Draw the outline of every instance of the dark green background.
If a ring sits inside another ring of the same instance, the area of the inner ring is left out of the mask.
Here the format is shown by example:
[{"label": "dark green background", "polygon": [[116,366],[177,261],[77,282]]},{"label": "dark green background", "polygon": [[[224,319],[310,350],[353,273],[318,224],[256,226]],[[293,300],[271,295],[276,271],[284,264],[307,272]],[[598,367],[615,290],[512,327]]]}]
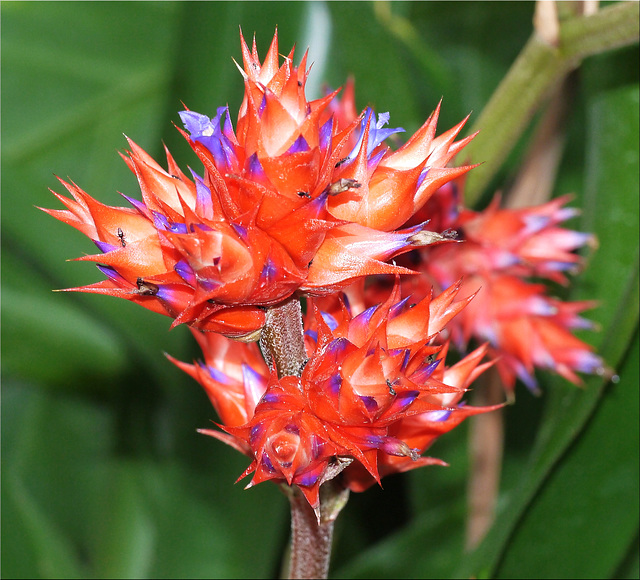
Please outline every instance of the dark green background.
[{"label": "dark green background", "polygon": [[[441,132],[471,112],[477,116],[531,34],[533,3],[392,3],[392,13],[406,17],[416,34],[403,43],[376,13],[390,6],[365,2],[96,2],[2,2],[2,572],[4,577],[113,577],[256,578],[277,576],[288,533],[289,517],[285,499],[274,485],[262,484],[248,491],[233,483],[248,461],[224,445],[195,432],[216,417],[200,387],[163,358],[163,351],[187,361],[198,355],[186,327],[168,331],[170,320],[120,300],[50,290],[91,283],[102,277],[91,264],[64,261],[96,250],[84,236],[34,208],[60,206],[46,188],[62,191],[53,174],[68,177],[103,203],[123,204],[117,191],[139,198],[135,180],[116,153],[126,146],[123,132],[161,161],[164,140],[182,167],[201,167],[173,126],[183,105],[211,116],[220,104],[238,110],[243,81],[231,59],[240,60],[238,24],[249,39],[255,31],[261,56],[278,25],[281,54],[297,43],[299,56],[311,44],[311,91],[340,86],[349,74],[355,75],[358,108],[370,104],[391,114],[391,125],[416,130],[443,96]],[[599,299],[601,306],[589,314],[603,326],[601,332],[586,334],[621,376],[619,384],[606,386],[594,377],[581,389],[541,375],[545,395],[537,400],[519,386],[516,406],[507,409],[507,437],[500,516],[487,540],[470,558],[462,554],[467,466],[466,426],[442,439],[430,452],[452,464],[450,468],[429,468],[384,480],[385,488],[352,496],[337,525],[333,577],[502,577],[509,578],[638,577],[638,46],[588,58],[580,72],[556,194],[575,192],[585,215],[573,225],[599,234],[600,248],[577,281],[573,297]],[[506,187],[514,173],[527,136],[495,180],[495,187]]]}]

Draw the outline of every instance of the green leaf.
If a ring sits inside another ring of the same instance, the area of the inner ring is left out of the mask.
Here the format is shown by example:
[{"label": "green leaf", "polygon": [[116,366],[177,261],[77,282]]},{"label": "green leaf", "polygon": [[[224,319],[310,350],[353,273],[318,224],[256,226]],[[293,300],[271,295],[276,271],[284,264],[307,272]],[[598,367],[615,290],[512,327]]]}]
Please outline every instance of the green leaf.
[{"label": "green leaf", "polygon": [[[156,545],[157,530],[137,477],[140,470],[135,462],[121,462],[105,463],[99,467],[102,474],[100,483],[103,488],[96,502],[98,506],[92,514],[95,522],[100,522],[99,530],[94,530],[90,537],[91,543],[91,554],[96,577],[107,578],[143,578],[148,577],[152,567]],[[156,477],[161,474],[151,472],[144,475]]]},{"label": "green leaf", "polygon": [[613,578],[626,555],[629,542],[637,535],[639,502],[637,461],[640,435],[638,428],[638,380],[639,373],[637,352],[640,345],[637,331],[626,358],[620,369],[621,382],[609,386],[600,401],[594,415],[545,481],[515,530],[496,577],[505,578],[529,577],[532,570],[538,578]]},{"label": "green leaf", "polygon": [[27,384],[3,380],[2,430],[3,484],[2,538],[3,548],[3,572],[5,576],[32,578],[86,577],[85,567],[81,562],[78,538],[83,538],[92,527],[92,522],[78,518],[76,514],[87,514],[89,510],[91,491],[95,482],[91,476],[91,465],[105,454],[112,436],[108,417],[102,409],[81,402],[73,398],[60,398]]},{"label": "green leaf", "polygon": [[82,565],[71,541],[46,512],[46,508],[39,504],[27,490],[24,482],[13,472],[9,477],[3,477],[2,495],[3,511],[2,518],[4,530],[11,529],[11,534],[3,533],[3,573],[4,577],[23,578],[87,578]]},{"label": "green leaf", "polygon": [[[103,278],[94,265],[64,263],[68,258],[97,251],[94,245],[82,235],[33,207],[61,207],[46,188],[64,190],[51,174],[71,175],[74,181],[101,201],[123,205],[117,190],[132,194],[137,181],[116,153],[124,145],[123,130],[142,145],[160,151],[165,103],[169,95],[171,60],[177,37],[176,3],[123,4],[75,4],[63,3],[12,3],[3,5],[2,63],[5,82],[3,93],[3,152],[2,273],[6,294],[2,306],[8,345],[5,372],[27,379],[91,388],[93,382],[103,384],[133,362],[153,373],[163,347],[177,354],[188,333],[184,328],[168,335],[169,320],[107,297],[52,294],[51,290],[88,284]],[[97,381],[91,381],[88,371],[92,368]],[[154,378],[163,380],[161,371]]]},{"label": "green leaf", "polygon": [[[600,248],[590,260],[589,268],[580,279],[579,294],[583,297],[604,297],[603,305],[592,314],[602,326],[602,332],[596,337],[600,355],[615,369],[621,364],[638,324],[638,217],[637,196],[638,186],[638,85],[633,84],[610,90],[592,92],[588,117],[585,218],[600,240]],[[520,483],[505,503],[487,538],[455,575],[492,576],[503,556],[509,562],[518,562],[519,550],[530,549],[522,543],[514,544],[519,536],[529,538],[525,520],[516,536],[511,536],[529,509],[535,509],[538,493],[560,460],[584,428],[597,408],[603,405],[602,398],[607,382],[597,378],[590,378],[586,390],[578,390],[554,381],[547,394],[548,413],[541,427],[536,446]],[[599,428],[599,433],[630,441],[634,436],[610,415],[607,427]],[[552,566],[543,557],[534,568],[523,571],[527,575],[543,574],[543,566]],[[618,500],[615,494],[609,493],[603,509],[613,510]],[[628,385],[637,385],[638,379],[631,359]],[[627,546],[636,528],[627,524],[623,546]],[[596,520],[583,521],[582,533],[588,535]],[[604,448],[592,460],[607,463],[607,452]],[[560,477],[559,492],[549,491],[547,497],[558,498],[563,489]],[[544,512],[548,522],[558,515],[551,508]],[[624,461],[629,461],[630,448],[624,445]],[[588,479],[583,482],[586,487],[603,483],[597,480],[591,483]],[[637,408],[631,403],[632,412],[637,419]],[[632,349],[629,356],[637,358],[637,352]],[[562,545],[563,538],[560,533],[556,539]],[[584,505],[588,503],[588,494],[585,490]],[[514,573],[513,564],[508,573]],[[559,564],[556,558],[556,575]]]},{"label": "green leaf", "polygon": [[94,389],[97,385],[91,384],[90,376],[97,373],[105,382],[122,371],[127,361],[127,355],[119,338],[111,328],[106,327],[93,317],[65,302],[58,296],[17,291],[8,284],[3,289],[2,313],[3,325],[3,338],[6,342],[3,351],[3,371],[34,381],[47,381],[60,384],[71,379],[82,388]]}]

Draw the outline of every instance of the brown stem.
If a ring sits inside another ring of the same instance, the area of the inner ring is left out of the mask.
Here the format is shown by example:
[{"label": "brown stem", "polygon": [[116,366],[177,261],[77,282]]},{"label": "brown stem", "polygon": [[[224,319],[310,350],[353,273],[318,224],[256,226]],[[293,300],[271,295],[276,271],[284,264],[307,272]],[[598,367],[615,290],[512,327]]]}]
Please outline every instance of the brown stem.
[{"label": "brown stem", "polygon": [[270,367],[275,366],[279,378],[286,376],[300,376],[307,361],[302,320],[302,314],[300,302],[297,298],[292,296],[280,304],[268,308],[266,312],[266,320],[259,343],[264,357]]},{"label": "brown stem", "polygon": [[[466,545],[469,550],[477,546],[493,523],[499,488],[502,460],[504,430],[503,423],[503,409],[498,409],[491,412],[478,415],[472,418],[469,434],[470,440],[470,474],[468,486],[468,512]],[[473,406],[493,405],[501,403],[504,398],[504,391],[498,373],[494,370],[486,375],[485,383],[473,393]]]},{"label": "brown stem", "polygon": [[[344,489],[333,479],[349,462],[337,461],[332,470],[325,471],[325,478],[330,479],[320,485],[320,504],[317,510],[313,510],[305,497],[297,487],[285,485],[281,486],[290,499],[292,535],[288,578],[297,579],[327,578],[331,552],[334,522],[348,498],[348,490]],[[267,309],[265,325],[262,330],[260,341],[260,348],[270,368],[275,367],[279,378],[286,376],[300,376],[307,361],[300,301],[296,298],[292,297],[283,302]]]},{"label": "brown stem", "polygon": [[297,487],[285,488],[291,504],[292,526],[291,546],[288,579],[326,579],[328,575],[334,526],[335,521],[340,511],[344,506],[348,498],[349,491],[342,488],[332,480],[322,485],[320,489],[321,496],[319,513],[315,513],[303,495]]}]

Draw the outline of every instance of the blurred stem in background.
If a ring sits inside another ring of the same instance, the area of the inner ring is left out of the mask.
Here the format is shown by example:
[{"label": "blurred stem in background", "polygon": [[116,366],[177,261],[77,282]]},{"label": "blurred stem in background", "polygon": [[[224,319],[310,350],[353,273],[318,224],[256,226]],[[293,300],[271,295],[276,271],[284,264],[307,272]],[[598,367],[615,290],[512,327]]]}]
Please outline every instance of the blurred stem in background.
[{"label": "blurred stem in background", "polygon": [[[639,32],[639,4],[635,2],[622,2],[605,8],[592,15],[581,15],[560,20],[557,44],[550,43],[549,39],[536,30],[507,75],[499,86],[473,126],[472,131],[480,130],[479,134],[469,146],[467,152],[472,162],[483,162],[470,175],[465,188],[466,201],[470,206],[477,202],[495,174],[548,96],[570,71],[575,70],[586,57],[638,42]],[[537,4],[552,4],[545,1]]]},{"label": "blurred stem in background", "polygon": [[[579,67],[584,58],[616,48],[637,43],[639,35],[639,2],[621,2],[593,12],[594,2],[575,3],[569,2],[559,4],[574,5],[583,7],[583,13],[559,19],[556,33],[550,32],[549,18],[541,18],[540,13],[554,10],[556,3],[541,1],[536,17],[539,24],[506,77],[498,87],[469,132],[481,131],[465,150],[469,162],[483,164],[472,171],[465,184],[466,204],[474,206],[514,146],[527,128],[532,118],[545,102],[553,89],[573,70]],[[439,60],[429,58],[430,49],[425,46],[414,26],[407,18],[393,14],[390,2],[376,2],[374,8],[376,16],[395,38],[404,43],[406,47],[435,79],[445,78],[444,72],[434,65]]]}]

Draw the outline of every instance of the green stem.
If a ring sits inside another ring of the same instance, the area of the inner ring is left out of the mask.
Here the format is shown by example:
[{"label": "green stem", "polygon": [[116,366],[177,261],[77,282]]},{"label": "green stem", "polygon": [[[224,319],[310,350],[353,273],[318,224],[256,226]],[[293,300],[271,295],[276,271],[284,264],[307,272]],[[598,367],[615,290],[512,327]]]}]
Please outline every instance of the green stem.
[{"label": "green stem", "polygon": [[538,34],[534,33],[474,125],[471,132],[480,130],[479,135],[464,149],[471,163],[483,162],[470,173],[465,186],[466,201],[470,206],[476,202],[528,125],[532,117],[544,102],[550,90],[558,84],[570,71],[578,67],[583,59],[588,56],[637,42],[640,34],[639,17],[639,2],[622,2],[603,9],[594,15],[571,18],[561,22],[559,43],[557,47],[546,42]]}]

